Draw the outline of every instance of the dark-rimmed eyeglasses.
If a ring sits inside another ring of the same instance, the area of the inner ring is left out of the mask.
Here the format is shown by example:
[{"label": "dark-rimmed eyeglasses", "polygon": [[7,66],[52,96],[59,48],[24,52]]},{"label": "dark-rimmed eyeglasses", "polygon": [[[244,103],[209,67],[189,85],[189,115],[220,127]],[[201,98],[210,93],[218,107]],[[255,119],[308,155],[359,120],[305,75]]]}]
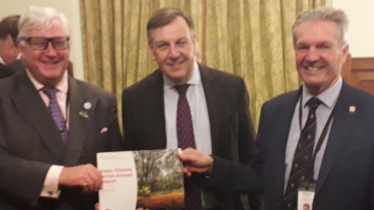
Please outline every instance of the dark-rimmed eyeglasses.
[{"label": "dark-rimmed eyeglasses", "polygon": [[22,45],[22,41],[23,41],[29,44],[33,50],[45,50],[48,46],[49,43],[51,43],[54,49],[57,50],[64,50],[68,48],[69,47],[69,43],[70,37],[55,37],[51,38],[39,37],[25,37],[20,39]]}]

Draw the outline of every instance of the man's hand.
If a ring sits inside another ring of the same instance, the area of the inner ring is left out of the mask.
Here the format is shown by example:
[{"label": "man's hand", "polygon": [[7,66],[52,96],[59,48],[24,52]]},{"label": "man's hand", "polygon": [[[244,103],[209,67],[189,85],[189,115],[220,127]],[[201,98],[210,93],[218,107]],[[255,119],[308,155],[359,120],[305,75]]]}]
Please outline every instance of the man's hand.
[{"label": "man's hand", "polygon": [[103,182],[103,178],[101,173],[96,167],[91,164],[85,164],[87,165],[82,165],[71,167],[64,167],[61,172],[59,180],[59,185],[68,186],[72,187],[73,186],[82,186],[85,193],[87,193],[96,192],[97,190],[102,188]]},{"label": "man's hand", "polygon": [[187,148],[180,153],[179,152],[178,157],[182,162],[183,160],[183,172],[189,176],[193,173],[195,173],[210,174],[212,170],[213,166],[214,159],[209,155],[200,152],[196,150],[191,148]]}]

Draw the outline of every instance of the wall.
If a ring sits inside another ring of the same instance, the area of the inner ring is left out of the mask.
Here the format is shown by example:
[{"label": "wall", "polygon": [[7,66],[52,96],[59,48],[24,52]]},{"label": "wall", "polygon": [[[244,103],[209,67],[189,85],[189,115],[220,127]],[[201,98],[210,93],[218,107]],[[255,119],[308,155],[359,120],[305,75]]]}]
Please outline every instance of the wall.
[{"label": "wall", "polygon": [[84,77],[83,66],[82,45],[81,36],[79,4],[79,0],[1,0],[0,15],[0,19],[7,16],[11,15],[20,14],[27,9],[31,5],[51,7],[55,8],[56,10],[65,14],[71,22],[73,29],[71,50],[70,54],[70,58],[74,65],[74,73],[76,78],[83,80]]},{"label": "wall", "polygon": [[350,46],[350,52],[353,57],[374,57],[374,15],[373,11],[374,7],[374,0],[327,0],[327,5],[335,8],[339,8],[343,10],[347,13],[349,20],[349,26],[348,39]]}]

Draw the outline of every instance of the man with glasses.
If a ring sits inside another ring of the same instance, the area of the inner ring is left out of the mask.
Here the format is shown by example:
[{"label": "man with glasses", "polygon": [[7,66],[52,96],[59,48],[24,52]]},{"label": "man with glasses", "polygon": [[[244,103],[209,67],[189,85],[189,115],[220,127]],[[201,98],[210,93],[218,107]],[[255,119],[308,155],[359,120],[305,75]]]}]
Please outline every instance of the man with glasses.
[{"label": "man with glasses", "polygon": [[19,23],[19,32],[17,40],[19,45],[22,60],[26,67],[26,71],[20,72],[11,77],[4,79],[0,82],[0,209],[69,209],[78,210],[93,209],[97,199],[96,191],[102,187],[102,174],[95,166],[97,152],[123,150],[122,140],[118,126],[116,100],[114,96],[101,89],[75,79],[68,75],[66,70],[69,63],[70,39],[71,30],[66,16],[50,8],[39,8],[32,5],[21,17]]}]

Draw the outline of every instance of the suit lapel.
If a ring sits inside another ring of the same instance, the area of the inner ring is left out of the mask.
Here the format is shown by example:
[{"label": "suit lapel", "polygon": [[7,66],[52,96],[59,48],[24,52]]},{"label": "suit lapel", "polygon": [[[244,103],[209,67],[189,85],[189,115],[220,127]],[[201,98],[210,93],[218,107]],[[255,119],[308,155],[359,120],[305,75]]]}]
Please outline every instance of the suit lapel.
[{"label": "suit lapel", "polygon": [[149,122],[147,124],[152,132],[153,138],[152,142],[155,148],[163,149],[167,147],[166,138],[166,130],[165,126],[166,122],[165,120],[164,99],[164,83],[161,70],[157,70],[152,76],[148,78],[149,85],[147,86],[147,90],[149,98],[145,100],[145,105],[147,113],[147,117],[145,120]]},{"label": "suit lapel", "polygon": [[337,102],[335,106],[334,116],[331,129],[323,159],[317,184],[316,192],[318,192],[321,188],[325,182],[339,154],[339,152],[344,144],[351,129],[350,122],[354,122],[356,115],[349,112],[349,106],[356,106],[358,110],[362,102],[356,100],[354,94],[350,94],[351,88],[347,84],[343,83],[343,86],[339,97]]},{"label": "suit lapel", "polygon": [[[88,135],[91,131],[93,122],[92,118],[97,104],[98,98],[96,97],[91,97],[80,88],[79,88],[76,80],[70,77],[69,78],[69,136],[68,140],[66,153],[64,161],[64,165],[69,166],[76,165],[81,155],[83,149],[88,137]],[[86,104],[86,106],[83,105]]]},{"label": "suit lapel", "polygon": [[218,153],[215,151],[219,151],[218,146],[220,145],[218,141],[219,139],[219,129],[221,114],[219,105],[223,103],[219,100],[217,93],[217,88],[220,88],[216,85],[215,80],[215,76],[211,74],[209,74],[210,72],[208,68],[199,64],[199,68],[205,96],[206,100],[209,117],[210,127],[211,131],[212,149],[212,154],[220,156],[223,156],[219,154],[215,154]]},{"label": "suit lapel", "polygon": [[274,156],[273,160],[277,161],[274,166],[274,170],[275,176],[277,180],[275,181],[276,185],[276,190],[282,199],[284,193],[285,167],[285,156],[290,127],[294,112],[296,104],[299,98],[302,88],[298,89],[300,90],[289,93],[285,99],[285,103],[279,103],[277,111],[275,111],[278,117],[273,120],[273,124],[271,128],[266,129],[272,132],[271,136],[273,136],[274,141],[268,143],[274,144],[268,146],[275,149],[272,155]]},{"label": "suit lapel", "polygon": [[42,140],[57,158],[62,163],[64,158],[65,150],[65,145],[64,145],[50,113],[34,86],[28,78],[25,72],[23,72],[16,76],[18,77],[12,89],[13,89],[12,99],[15,105],[30,124],[34,127],[36,131],[39,135]]}]

